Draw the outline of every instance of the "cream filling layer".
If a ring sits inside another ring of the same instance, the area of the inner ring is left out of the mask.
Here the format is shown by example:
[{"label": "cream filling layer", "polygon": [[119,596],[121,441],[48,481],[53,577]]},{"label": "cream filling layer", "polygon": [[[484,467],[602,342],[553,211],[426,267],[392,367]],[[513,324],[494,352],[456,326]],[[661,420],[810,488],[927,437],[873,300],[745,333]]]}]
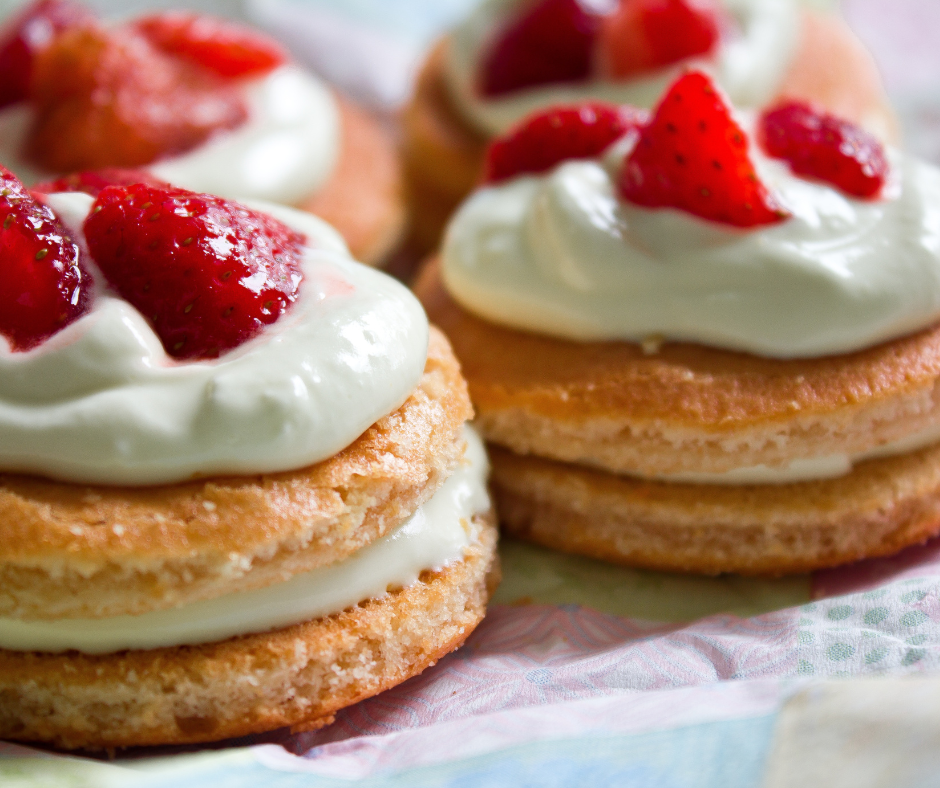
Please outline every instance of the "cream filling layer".
[{"label": "cream filling layer", "polygon": [[[215,359],[182,363],[168,356],[149,322],[135,308],[104,288],[105,278],[88,262],[97,287],[91,311],[28,352],[12,352],[0,336],[0,468],[75,482],[126,485],[174,483],[201,476],[276,472],[301,468],[330,457],[353,442],[374,422],[402,406],[420,380],[426,363],[429,327],[424,311],[410,291],[392,278],[354,261],[336,231],[311,214],[272,204],[251,204],[307,236],[298,299],[286,313],[251,340]],[[80,192],[50,195],[49,204],[78,237],[93,200]]]},{"label": "cream filling layer", "polygon": [[65,619],[57,621],[26,621],[0,617],[0,648],[18,651],[58,652],[76,650],[94,655],[129,649],[146,649],[217,642],[235,636],[274,630],[336,613],[366,600],[386,597],[390,589],[412,585],[424,570],[435,570],[462,559],[466,549],[479,537],[479,527],[471,521],[474,515],[486,513],[491,508],[486,486],[488,463],[482,442],[468,425],[464,433],[468,444],[463,462],[428,502],[399,528],[336,565],[319,568],[265,588],[231,594],[170,609],[129,616],[94,619]]},{"label": "cream filling layer", "polygon": [[[245,83],[244,94],[249,113],[247,121],[235,129],[219,133],[197,148],[179,156],[167,158],[146,167],[158,177],[184,188],[241,200],[257,199],[283,204],[298,204],[314,193],[329,177],[339,158],[341,130],[338,107],[330,90],[316,77],[293,65],[285,65],[258,79]],[[0,162],[28,185],[55,176],[43,171],[22,157],[22,146],[32,122],[33,112],[27,104],[21,103],[0,111]]]},{"label": "cream filling layer", "polygon": [[[714,59],[695,58],[654,72],[647,76],[625,80],[597,79],[585,82],[536,86],[497,97],[484,97],[478,92],[477,85],[481,55],[502,23],[520,4],[520,0],[490,0],[480,5],[451,35],[445,61],[445,77],[452,96],[459,110],[470,122],[489,135],[501,134],[531,112],[556,104],[598,100],[651,108],[671,82],[686,68],[695,67],[712,73],[737,106],[759,106],[772,99],[782,82],[796,49],[800,26],[800,7],[794,0],[724,0],[725,6],[737,23],[737,34],[722,41]],[[587,5],[610,6],[603,0],[594,0]]]},{"label": "cream filling layer", "polygon": [[811,458],[801,458],[784,465],[774,467],[765,465],[737,468],[723,472],[684,472],[672,474],[660,474],[642,477],[667,482],[726,485],[769,484],[783,484],[840,477],[849,474],[856,463],[866,460],[900,455],[927,447],[940,442],[940,425],[934,425],[916,433],[857,454],[834,454]]}]

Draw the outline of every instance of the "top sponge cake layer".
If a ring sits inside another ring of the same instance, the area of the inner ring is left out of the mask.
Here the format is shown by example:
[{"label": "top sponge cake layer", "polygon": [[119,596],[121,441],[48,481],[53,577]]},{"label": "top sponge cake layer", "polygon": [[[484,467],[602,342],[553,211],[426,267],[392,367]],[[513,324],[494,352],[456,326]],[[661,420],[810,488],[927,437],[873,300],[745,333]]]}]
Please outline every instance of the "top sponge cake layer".
[{"label": "top sponge cake layer", "polygon": [[649,355],[637,343],[567,341],[508,329],[480,319],[459,307],[442,287],[437,263],[431,263],[424,271],[415,288],[430,316],[452,338],[478,412],[478,423],[486,438],[520,453],[597,466],[612,472],[651,475],[684,472],[717,472],[763,464],[777,466],[799,459],[843,453],[858,454],[940,425],[940,328],[936,327],[852,354],[809,359],[777,360],[685,343],[668,343]]},{"label": "top sponge cake layer", "polygon": [[378,421],[351,445],[327,461],[296,471],[261,476],[221,478],[148,488],[111,488],[69,484],[18,475],[0,475],[0,518],[5,536],[0,542],[0,615],[27,618],[98,617],[154,610],[282,581],[298,573],[339,561],[397,527],[427,500],[451,473],[463,452],[462,425],[472,414],[465,384],[446,338],[432,327],[425,373],[412,395],[398,410]]}]

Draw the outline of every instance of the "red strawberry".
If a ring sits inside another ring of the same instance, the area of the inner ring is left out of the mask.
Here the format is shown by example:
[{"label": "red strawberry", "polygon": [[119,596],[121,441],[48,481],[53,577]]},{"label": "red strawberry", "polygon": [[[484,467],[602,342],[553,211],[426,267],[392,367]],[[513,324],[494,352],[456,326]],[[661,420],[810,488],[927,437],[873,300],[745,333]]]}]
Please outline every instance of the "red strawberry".
[{"label": "red strawberry", "polygon": [[655,109],[652,120],[641,132],[637,144],[626,160],[618,184],[622,196],[633,203],[651,208],[666,207],[678,208],[708,220],[744,227],[777,223],[789,215],[774,199],[759,179],[748,153],[748,139],[731,115],[730,107],[709,77],[699,72],[689,72],[674,82]]},{"label": "red strawberry", "polygon": [[600,25],[600,16],[592,12],[579,0],[537,0],[526,5],[521,14],[513,17],[484,57],[481,76],[481,89],[484,95],[494,96],[535,85],[583,80],[589,76],[592,65],[592,55],[595,38]]},{"label": "red strawberry", "polygon": [[134,27],[149,39],[152,43],[166,52],[180,56],[211,70],[223,77],[234,78],[260,76],[285,62],[286,54],[279,44],[258,32],[233,22],[199,14],[183,12],[167,12],[142,18],[134,23]]},{"label": "red strawberry", "polygon": [[493,141],[486,152],[483,182],[495,183],[526,173],[541,173],[568,159],[591,158],[598,156],[612,143],[631,130],[638,130],[648,119],[648,112],[631,107],[592,102],[576,105],[555,107],[535,114],[523,121],[506,135]]},{"label": "red strawberry", "polygon": [[220,198],[169,187],[163,188],[137,184],[129,186],[109,186],[100,193],[84,225],[89,250],[113,288],[150,320],[169,354],[178,358],[213,358],[247,341],[281,316],[296,299],[302,276],[300,264],[304,237],[271,218]]},{"label": "red strawberry", "polygon": [[14,350],[27,350],[58,331],[83,313],[86,309],[91,279],[83,269],[80,249],[51,210],[34,199],[20,181],[5,168],[0,167],[0,271],[0,333],[8,339]]},{"label": "red strawberry", "polygon": [[45,181],[34,185],[30,190],[35,193],[82,192],[94,197],[98,196],[103,189],[112,185],[127,186],[140,183],[150,186],[166,187],[170,185],[156,178],[147,171],[115,168],[103,168],[98,170],[88,170],[75,173],[53,180]]},{"label": "red strawberry", "polygon": [[65,0],[38,0],[27,7],[4,26],[0,39],[0,107],[25,100],[28,96],[35,55],[50,44],[55,35],[69,27],[89,22],[93,18],[91,11],[79,4]]},{"label": "red strawberry", "polygon": [[687,59],[711,53],[718,44],[721,24],[722,12],[716,0],[623,0],[616,11],[604,19],[598,37],[598,58],[600,70],[609,77],[625,78]]},{"label": "red strawberry", "polygon": [[186,151],[198,145],[218,130],[236,127],[248,116],[238,86],[226,83],[212,73],[155,49],[144,37],[129,30],[87,26],[71,29],[57,36],[49,48],[36,58],[31,96],[36,113],[27,141],[27,153],[33,161],[52,172],[68,172],[112,166],[137,168],[162,156]]},{"label": "red strawberry", "polygon": [[787,102],[763,113],[759,125],[760,140],[765,150],[770,156],[786,160],[795,173],[830,183],[848,194],[863,198],[873,198],[879,194],[885,181],[889,168],[883,147],[874,136],[852,123],[821,111],[802,102]]}]

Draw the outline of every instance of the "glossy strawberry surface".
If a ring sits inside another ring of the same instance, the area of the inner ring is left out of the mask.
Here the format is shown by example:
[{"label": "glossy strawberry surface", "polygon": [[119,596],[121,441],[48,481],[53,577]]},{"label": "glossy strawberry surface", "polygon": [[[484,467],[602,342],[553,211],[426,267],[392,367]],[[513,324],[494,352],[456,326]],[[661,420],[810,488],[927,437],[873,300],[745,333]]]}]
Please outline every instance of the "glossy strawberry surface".
[{"label": "glossy strawberry surface", "polygon": [[93,19],[92,13],[82,5],[68,0],[40,0],[29,5],[9,21],[0,32],[0,107],[27,99],[33,70],[33,64],[36,54],[47,48],[57,34],[70,27],[88,22]]},{"label": "glossy strawberry surface", "polygon": [[34,198],[14,175],[0,166],[0,304],[0,332],[16,351],[32,348],[70,323],[84,312],[88,303],[91,281],[82,264],[80,249],[52,211]]},{"label": "glossy strawberry surface", "polygon": [[238,346],[278,319],[297,298],[302,277],[301,260],[304,237],[274,219],[217,197],[182,190],[139,185],[106,187],[98,196],[84,226],[89,250],[109,283],[150,321],[169,355],[182,359],[213,358]]},{"label": "glossy strawberry surface", "polygon": [[598,61],[605,76],[624,79],[691,58],[710,55],[719,44],[722,15],[722,9],[716,0],[622,0],[616,10],[604,19],[598,37]]},{"label": "glossy strawberry surface", "polygon": [[536,0],[523,5],[520,13],[511,18],[485,54],[481,64],[480,89],[484,95],[496,96],[531,86],[585,80],[592,70],[593,49],[601,17],[586,4],[577,0]]},{"label": "glossy strawberry surface", "polygon": [[285,62],[287,55],[280,45],[268,37],[252,29],[230,21],[200,14],[183,12],[166,12],[145,17],[136,21],[133,25],[155,45],[166,52],[185,58],[226,78],[239,78],[260,76]]},{"label": "glossy strawberry surface", "polygon": [[32,94],[35,118],[27,140],[28,156],[43,168],[61,173],[106,167],[139,167],[163,156],[181,153],[199,145],[215,132],[237,126],[248,116],[238,86],[223,81],[212,73],[163,52],[128,27],[81,26],[62,33],[36,58]]},{"label": "glossy strawberry surface", "polygon": [[104,168],[97,170],[88,170],[75,173],[55,179],[41,182],[33,185],[30,191],[48,194],[59,192],[83,192],[96,198],[105,187],[114,185],[125,186],[140,183],[151,186],[166,187],[170,185],[156,178],[150,173],[144,170],[113,168]]},{"label": "glossy strawberry surface", "polygon": [[636,130],[648,120],[648,113],[643,110],[598,102],[588,102],[583,104],[554,107],[530,116],[507,134],[493,141],[487,151],[484,166],[484,182],[494,183],[527,173],[535,174],[547,171],[564,160],[596,157],[615,141],[631,130]]},{"label": "glossy strawberry surface", "polygon": [[668,207],[680,209],[705,219],[744,228],[773,224],[783,220],[789,215],[777,202],[759,178],[749,154],[749,141],[744,131],[733,118],[727,101],[707,75],[695,71],[687,73],[674,82],[655,109],[650,123],[641,130],[637,144],[624,162],[618,184],[621,196],[632,203],[651,208]]},{"label": "glossy strawberry surface", "polygon": [[875,198],[880,194],[889,170],[889,165],[882,145],[873,135],[853,123],[822,111],[803,102],[786,102],[764,113],[759,120],[759,133],[761,144],[768,155],[786,160],[793,172],[831,184],[850,195],[862,198]]}]

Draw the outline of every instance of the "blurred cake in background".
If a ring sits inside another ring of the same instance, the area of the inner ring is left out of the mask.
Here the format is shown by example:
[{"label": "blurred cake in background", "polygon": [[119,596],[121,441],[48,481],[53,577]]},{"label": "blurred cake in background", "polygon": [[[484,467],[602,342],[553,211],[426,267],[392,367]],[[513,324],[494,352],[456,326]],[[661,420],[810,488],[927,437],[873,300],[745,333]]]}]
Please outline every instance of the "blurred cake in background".
[{"label": "blurred cake in background", "polygon": [[103,167],[146,168],[158,178],[186,188],[236,199],[259,199],[299,207],[317,214],[339,229],[359,259],[379,263],[398,242],[405,221],[400,169],[392,136],[376,119],[330,90],[316,77],[291,62],[284,48],[266,36],[236,23],[186,12],[166,12],[113,23],[99,20],[87,8],[67,0],[41,0],[23,9],[6,24],[0,49],[0,74],[4,75],[0,117],[0,161],[29,182]]},{"label": "blurred cake in background", "polygon": [[686,67],[703,68],[712,73],[738,107],[758,107],[782,97],[811,100],[891,141],[896,135],[894,120],[872,59],[838,16],[809,10],[794,0],[626,0],[602,2],[579,0],[487,0],[433,49],[418,79],[415,95],[404,114],[404,147],[414,243],[427,251],[435,247],[448,215],[479,180],[486,143],[535,110],[563,102],[598,99],[648,108],[669,82]]}]

